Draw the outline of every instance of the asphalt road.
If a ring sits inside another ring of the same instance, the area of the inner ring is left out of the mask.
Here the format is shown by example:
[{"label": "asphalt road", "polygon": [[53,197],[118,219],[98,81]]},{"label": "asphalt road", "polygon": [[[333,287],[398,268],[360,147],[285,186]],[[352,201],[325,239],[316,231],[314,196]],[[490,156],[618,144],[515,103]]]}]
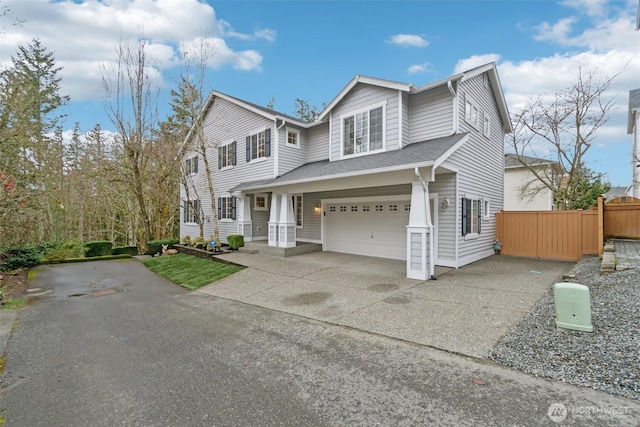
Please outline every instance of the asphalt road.
[{"label": "asphalt road", "polygon": [[538,425],[557,425],[548,414],[554,403],[556,422],[564,407],[569,413],[561,425],[637,425],[640,414],[638,402],[520,374],[493,364],[446,353],[430,348],[184,290],[146,270],[137,260],[121,260],[50,266],[39,269],[30,286],[53,290],[21,312],[5,353],[6,370],[0,379],[0,410],[9,426],[296,426]]}]

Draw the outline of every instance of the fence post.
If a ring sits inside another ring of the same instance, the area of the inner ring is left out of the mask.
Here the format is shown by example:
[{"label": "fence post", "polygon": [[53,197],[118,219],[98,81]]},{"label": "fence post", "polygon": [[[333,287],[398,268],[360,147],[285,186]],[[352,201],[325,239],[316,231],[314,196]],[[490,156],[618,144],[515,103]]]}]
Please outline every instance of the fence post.
[{"label": "fence post", "polygon": [[603,197],[599,195],[598,200],[597,208],[598,214],[597,222],[598,232],[598,241],[597,239],[598,247],[598,254],[601,258],[603,254],[604,236],[604,214]]}]

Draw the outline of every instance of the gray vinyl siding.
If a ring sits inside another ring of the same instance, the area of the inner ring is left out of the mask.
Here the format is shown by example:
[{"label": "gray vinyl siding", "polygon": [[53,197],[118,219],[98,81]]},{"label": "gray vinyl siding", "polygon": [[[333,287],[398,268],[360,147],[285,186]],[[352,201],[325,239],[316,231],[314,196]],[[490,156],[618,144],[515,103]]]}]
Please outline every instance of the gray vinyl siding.
[{"label": "gray vinyl siding", "polygon": [[[451,166],[459,169],[458,180],[458,192],[455,205],[455,209],[457,213],[456,236],[458,243],[458,264],[461,266],[479,259],[492,253],[492,245],[495,238],[496,224],[495,213],[503,207],[504,153],[504,134],[495,100],[489,88],[484,87],[482,75],[463,82],[460,88],[461,94],[459,98],[460,124],[460,132],[470,132],[470,139],[448,159],[443,166]],[[481,232],[477,239],[465,240],[461,230],[461,198],[475,196],[490,200],[490,215],[488,220],[483,218],[481,225]],[[464,112],[464,103],[467,96],[471,97],[480,110],[481,121],[485,113],[491,118],[491,137],[487,138],[483,134],[481,128],[477,129],[465,121]]]},{"label": "gray vinyl siding", "polygon": [[[278,132],[278,143],[279,147],[278,152],[278,176],[290,171],[300,166],[306,162],[306,152],[308,148],[307,130],[285,125]],[[296,130],[300,132],[300,147],[294,147],[287,144],[287,136],[286,131],[288,128]],[[272,146],[272,155],[276,155]],[[275,139],[272,137],[272,143],[275,143]]]},{"label": "gray vinyl siding", "polygon": [[310,128],[307,131],[307,138],[308,146],[306,151],[307,157],[307,162],[312,162],[329,159],[329,122],[320,124]]},{"label": "gray vinyl siding", "polygon": [[337,160],[341,158],[341,134],[342,124],[339,116],[364,109],[382,102],[386,102],[385,111],[386,151],[400,148],[398,137],[399,131],[399,112],[398,91],[376,86],[363,85],[359,83],[352,90],[333,110],[331,116],[331,160]]},{"label": "gray vinyl siding", "polygon": [[453,133],[453,98],[445,85],[431,90],[413,95],[411,101],[411,136],[410,140],[412,143],[449,135]]},{"label": "gray vinyl siding", "polygon": [[402,137],[401,146],[407,145],[411,140],[411,99],[410,95],[406,93],[402,93]]},{"label": "gray vinyl siding", "polygon": [[[438,193],[438,206],[435,207],[438,212],[437,234],[438,238],[438,259],[451,263],[455,263],[455,247],[456,225],[456,210],[454,204],[455,200],[456,178],[456,173],[448,173],[444,174],[437,174],[434,182],[429,183],[429,190],[431,194]],[[445,197],[450,201],[449,206],[443,206],[442,203]]]},{"label": "gray vinyl siding", "polygon": [[[192,238],[197,237],[204,237],[206,239],[210,238],[213,231],[212,222],[203,221],[203,232],[201,236],[200,227],[197,223],[184,223],[184,202],[187,198],[191,201],[196,200],[200,200],[205,218],[207,215],[211,220],[211,204],[206,177],[204,161],[202,156],[194,151],[185,152],[182,162],[187,158],[198,157],[198,173],[185,177],[188,187],[188,196],[187,190],[182,182],[180,182],[180,237],[189,236]],[[215,165],[217,168],[217,159]]]}]

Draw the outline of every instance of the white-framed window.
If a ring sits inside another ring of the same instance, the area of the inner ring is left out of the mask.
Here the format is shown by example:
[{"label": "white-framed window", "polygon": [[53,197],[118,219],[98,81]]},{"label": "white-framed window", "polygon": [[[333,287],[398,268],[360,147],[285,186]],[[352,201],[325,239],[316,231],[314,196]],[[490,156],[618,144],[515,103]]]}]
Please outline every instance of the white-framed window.
[{"label": "white-framed window", "polygon": [[490,137],[491,129],[491,122],[490,117],[486,114],[484,114],[483,129],[483,134],[488,138]]},{"label": "white-framed window", "polygon": [[486,88],[490,87],[489,86],[489,80],[488,75],[489,74],[485,73],[483,75],[483,86]]},{"label": "white-framed window", "polygon": [[248,163],[253,160],[270,157],[271,129],[267,129],[265,130],[256,132],[246,138],[246,162]]},{"label": "white-framed window", "polygon": [[200,200],[195,200],[191,201],[186,199],[183,203],[183,223],[199,223],[202,215],[201,208],[201,204]]},{"label": "white-framed window", "polygon": [[466,238],[472,238],[481,233],[481,223],[483,202],[478,198],[462,198],[462,235]]},{"label": "white-framed window", "polygon": [[356,155],[379,151],[384,150],[384,131],[385,109],[383,104],[369,109],[347,114],[341,116],[342,134],[341,132],[342,144],[342,156],[348,156]]},{"label": "white-framed window", "polygon": [[217,207],[218,219],[223,220],[236,220],[236,198],[232,197],[219,197]]},{"label": "white-framed window", "polygon": [[264,211],[268,210],[268,195],[264,193],[259,193],[261,194],[255,194],[254,197],[254,210],[259,211]]},{"label": "white-framed window", "polygon": [[298,148],[300,148],[300,131],[296,129],[290,128],[286,128],[286,146]]},{"label": "white-framed window", "polygon": [[236,165],[236,148],[237,144],[235,140],[232,142],[218,147],[218,165],[219,169]]},{"label": "white-framed window", "polygon": [[465,120],[472,125],[477,128],[479,127],[479,111],[476,105],[468,98],[466,98],[465,103]]},{"label": "white-framed window", "polygon": [[482,207],[482,211],[483,219],[486,220],[490,219],[490,200],[486,199],[483,202]]},{"label": "white-framed window", "polygon": [[297,228],[303,228],[303,197],[301,194],[292,195],[293,210]]},{"label": "white-framed window", "polygon": [[186,175],[197,174],[198,170],[198,156],[196,155],[197,156],[190,157],[185,160],[185,173]]}]

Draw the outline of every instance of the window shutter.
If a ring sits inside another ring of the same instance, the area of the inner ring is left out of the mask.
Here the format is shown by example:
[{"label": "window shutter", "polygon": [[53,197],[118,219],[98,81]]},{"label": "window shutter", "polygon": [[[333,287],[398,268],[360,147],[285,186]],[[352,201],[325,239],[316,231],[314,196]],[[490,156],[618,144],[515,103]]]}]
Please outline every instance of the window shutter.
[{"label": "window shutter", "polygon": [[479,234],[481,233],[482,213],[482,204],[483,204],[482,200],[478,200],[478,211],[477,216],[478,214],[477,221],[477,233]]},{"label": "window shutter", "polygon": [[246,161],[248,164],[251,160],[251,138],[250,136],[246,138]]},{"label": "window shutter", "polygon": [[233,141],[232,146],[232,165],[236,165],[236,150],[237,142],[235,141]]},{"label": "window shutter", "polygon": [[221,169],[222,167],[222,153],[223,149],[222,147],[218,147],[218,169]]},{"label": "window shutter", "polygon": [[469,199],[463,198],[462,199],[462,216],[461,214],[462,220],[461,228],[462,230],[462,235],[466,237],[467,231],[467,209],[468,211],[467,200]]},{"label": "window shutter", "polygon": [[270,156],[271,130],[270,128],[269,128],[265,130],[265,156],[268,157]]},{"label": "window shutter", "polygon": [[221,219],[222,209],[222,198],[218,198],[217,201],[217,218],[220,219]]},{"label": "window shutter", "polygon": [[183,201],[183,222],[185,223],[187,222],[188,214],[188,203],[185,199],[185,201]]},{"label": "window shutter", "polygon": [[198,156],[195,156],[192,161],[193,163],[194,170],[193,173],[197,173],[198,171]]},{"label": "window shutter", "polygon": [[236,219],[236,199],[235,197],[231,197],[231,202],[232,206],[231,215],[232,215],[231,219],[234,220]]}]

